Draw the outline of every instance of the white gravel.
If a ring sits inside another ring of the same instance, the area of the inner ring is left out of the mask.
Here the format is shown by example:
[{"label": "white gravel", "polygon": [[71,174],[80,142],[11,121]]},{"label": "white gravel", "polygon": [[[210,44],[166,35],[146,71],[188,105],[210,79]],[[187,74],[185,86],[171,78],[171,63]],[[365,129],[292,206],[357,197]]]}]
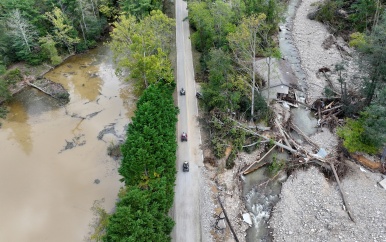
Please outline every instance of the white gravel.
[{"label": "white gravel", "polygon": [[[274,230],[273,234],[276,241],[386,241],[386,190],[376,184],[383,179],[381,174],[369,172],[350,161],[345,161],[350,167],[350,172],[341,182],[348,202],[354,217],[355,223],[351,221],[343,207],[342,198],[335,181],[328,181],[317,168],[312,167],[305,171],[300,170],[291,175],[282,188],[281,199],[275,207],[269,224]],[[303,0],[297,11],[294,21],[292,36],[299,52],[303,68],[307,75],[307,81],[308,101],[311,103],[323,93],[323,88],[327,83],[324,79],[317,75],[319,68],[327,67],[333,70],[335,65],[343,60],[339,51],[334,44],[327,50],[322,47],[322,43],[329,35],[327,30],[321,23],[307,19],[307,14],[315,8],[316,0]],[[337,142],[336,134],[332,133],[327,129],[323,129],[324,132],[317,133],[309,138],[329,152],[334,152]],[[345,57],[349,65],[348,75],[349,79],[353,68],[357,68],[350,58]],[[336,79],[336,73],[332,73],[331,79]]]},{"label": "white gravel", "polygon": [[212,230],[216,221],[215,218],[215,202],[213,194],[211,188],[215,187],[214,182],[210,178],[209,172],[205,166],[201,167],[200,178],[200,208],[201,216],[202,242],[209,242],[214,240],[211,234],[211,230]]},{"label": "white gravel", "polygon": [[[344,41],[342,38],[332,36],[323,24],[317,21],[311,20],[307,18],[307,14],[313,11],[317,8],[317,3],[321,0],[303,0],[297,9],[295,17],[293,21],[292,36],[295,45],[298,51],[301,62],[302,68],[306,74],[307,78],[306,82],[307,88],[307,99],[309,103],[313,103],[316,99],[324,96],[324,88],[328,83],[322,73],[319,72],[319,69],[325,67],[330,69],[332,71],[327,73],[331,80],[336,90],[339,91],[339,84],[337,80],[337,74],[335,71],[335,64],[345,63],[346,71],[342,72],[348,75],[344,78],[351,84],[354,84],[352,79],[354,70],[358,68],[351,57],[344,53],[348,53],[352,56],[355,56],[352,51]],[[332,38],[333,40],[331,47],[326,50],[323,46],[323,42],[328,38]],[[345,50],[348,52],[340,51],[337,47],[338,45]],[[354,88],[350,86],[349,88]]]},{"label": "white gravel", "polygon": [[305,171],[298,171],[294,174],[284,183],[282,188],[281,199],[275,207],[270,223],[274,230],[274,235],[275,241],[377,241],[386,241],[386,210],[384,203],[386,200],[386,191],[376,184],[382,179],[381,175],[368,172],[362,172],[357,165],[351,163],[351,173],[342,181],[342,186],[345,193],[351,210],[355,219],[355,223],[351,221],[343,207],[341,196],[334,182],[326,180],[322,174],[314,166]]}]

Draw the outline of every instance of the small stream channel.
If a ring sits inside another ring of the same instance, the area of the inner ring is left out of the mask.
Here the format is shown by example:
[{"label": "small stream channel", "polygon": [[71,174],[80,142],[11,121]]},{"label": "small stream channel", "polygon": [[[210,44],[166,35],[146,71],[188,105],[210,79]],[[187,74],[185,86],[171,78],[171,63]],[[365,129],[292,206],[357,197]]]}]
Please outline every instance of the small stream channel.
[{"label": "small stream channel", "polygon": [[[270,218],[272,209],[279,200],[279,195],[281,191],[281,184],[286,178],[286,174],[282,174],[266,185],[262,184],[272,177],[267,167],[265,166],[243,177],[244,181],[243,188],[243,196],[246,202],[246,206],[251,216],[253,224],[247,231],[246,242],[268,242],[273,241],[272,234],[272,230],[269,226],[268,222]],[[299,4],[302,0],[290,0],[288,4],[287,10],[285,18],[285,22],[280,25],[279,42],[281,54],[290,65],[293,72],[297,80],[297,86],[299,90],[295,90],[299,97],[305,97],[306,83],[306,75],[301,66],[301,61],[296,47],[292,39],[292,22]],[[316,125],[317,121],[309,110],[300,105],[298,108],[291,108],[292,118],[292,122],[297,126],[307,135],[311,135],[316,132]],[[281,153],[274,149],[262,162],[271,162],[273,158],[277,159],[288,160],[288,152]],[[301,137],[294,134],[295,139],[301,140]]]}]

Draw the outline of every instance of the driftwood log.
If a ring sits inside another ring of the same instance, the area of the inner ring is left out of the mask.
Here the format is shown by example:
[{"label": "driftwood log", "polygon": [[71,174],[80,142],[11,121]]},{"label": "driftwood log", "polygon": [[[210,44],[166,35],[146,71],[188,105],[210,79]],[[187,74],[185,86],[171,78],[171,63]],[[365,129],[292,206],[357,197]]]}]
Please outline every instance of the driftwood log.
[{"label": "driftwood log", "polygon": [[48,95],[56,99],[56,97],[52,94],[48,92],[47,92],[41,88],[33,84],[34,83],[27,82],[27,86],[28,85],[35,88]]},{"label": "driftwood log", "polygon": [[343,189],[340,184],[340,181],[334,166],[333,163],[329,163],[336,179],[338,186],[339,187],[343,202],[346,212],[347,210],[348,215],[353,222],[355,223],[355,221],[350,209],[349,204],[347,203],[345,195]]},{"label": "driftwood log", "polygon": [[262,156],[264,157],[262,157],[258,160],[254,162],[249,166],[241,173],[244,175],[246,175],[255,170],[256,169],[250,169],[257,163],[258,163],[264,159],[273,149],[277,147],[276,143],[271,149],[266,152],[267,153]]},{"label": "driftwood log", "polygon": [[224,213],[225,218],[227,222],[234,237],[236,242],[240,242],[239,241],[235,232],[233,229],[233,227],[231,225],[230,221],[224,208],[220,199],[220,197],[217,197],[220,205],[222,209],[222,210]]},{"label": "driftwood log", "polygon": [[310,144],[314,147],[318,149],[319,149],[319,146],[315,143],[306,135],[301,131],[299,127],[298,127],[294,124],[291,122],[290,125],[290,127],[294,130],[301,136]]},{"label": "driftwood log", "polygon": [[70,96],[66,89],[60,84],[52,81],[45,78],[37,79],[37,80],[33,77],[24,77],[24,81],[27,85],[37,89],[42,92],[58,100],[63,103],[65,103],[69,102],[69,96]]}]

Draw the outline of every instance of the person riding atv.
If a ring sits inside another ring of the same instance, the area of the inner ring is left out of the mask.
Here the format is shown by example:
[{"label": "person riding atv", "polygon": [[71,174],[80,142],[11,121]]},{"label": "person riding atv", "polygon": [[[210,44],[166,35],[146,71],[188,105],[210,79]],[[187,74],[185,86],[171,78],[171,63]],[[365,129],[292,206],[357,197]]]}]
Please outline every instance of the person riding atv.
[{"label": "person riding atv", "polygon": [[184,88],[181,88],[180,93],[181,97],[183,95],[185,95],[185,91]]},{"label": "person riding atv", "polygon": [[186,141],[187,141],[187,135],[184,131],[181,135],[181,142]]},{"label": "person riding atv", "polygon": [[183,172],[189,172],[189,164],[186,160],[183,164]]}]

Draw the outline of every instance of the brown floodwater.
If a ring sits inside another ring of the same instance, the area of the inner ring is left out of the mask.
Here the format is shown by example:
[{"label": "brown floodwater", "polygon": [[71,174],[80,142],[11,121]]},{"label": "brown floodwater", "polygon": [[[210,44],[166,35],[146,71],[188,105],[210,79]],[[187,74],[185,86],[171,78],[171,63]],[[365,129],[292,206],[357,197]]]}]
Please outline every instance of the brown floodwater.
[{"label": "brown floodwater", "polygon": [[124,139],[125,130],[135,107],[135,100],[129,84],[122,81],[115,75],[111,54],[107,47],[101,46],[87,53],[71,57],[63,64],[46,74],[45,77],[61,84],[69,91],[71,100],[66,106],[60,106],[52,98],[33,89],[26,90],[19,94],[10,105],[10,112],[6,120],[0,120],[3,124],[0,131],[0,241],[13,242],[40,242],[44,241],[67,242],[84,241],[89,235],[95,216],[91,209],[95,201],[100,202],[101,206],[109,212],[113,209],[119,188],[123,185],[119,181],[120,177],[117,171],[119,163],[107,155],[107,146]]}]

